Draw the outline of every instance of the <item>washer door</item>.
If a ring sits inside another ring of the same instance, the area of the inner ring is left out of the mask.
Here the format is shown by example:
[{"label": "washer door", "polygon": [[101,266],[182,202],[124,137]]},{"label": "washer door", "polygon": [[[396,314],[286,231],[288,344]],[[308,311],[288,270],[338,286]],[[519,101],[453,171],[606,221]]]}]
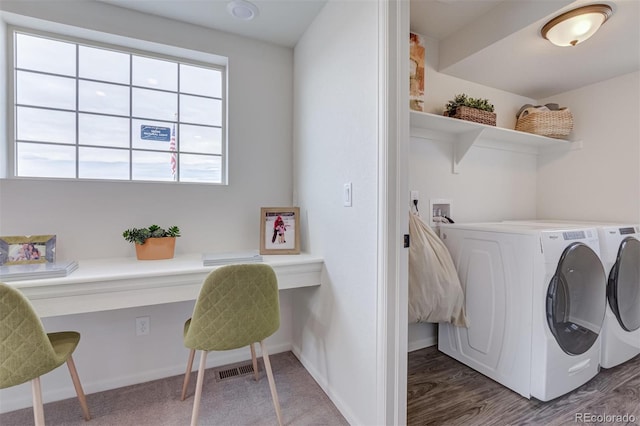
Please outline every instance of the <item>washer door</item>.
[{"label": "washer door", "polygon": [[568,246],[561,256],[555,274],[552,278],[548,288],[546,303],[546,312],[548,324],[557,342],[566,354],[577,355],[584,353],[595,343],[601,330],[606,308],[606,292],[607,280],[602,263],[594,251],[584,244],[576,242]]},{"label": "washer door", "polygon": [[640,328],[640,241],[632,237],[628,237],[621,243],[615,263],[610,272],[607,290],[607,296],[611,309],[617,318],[620,325],[624,330],[631,332]]}]

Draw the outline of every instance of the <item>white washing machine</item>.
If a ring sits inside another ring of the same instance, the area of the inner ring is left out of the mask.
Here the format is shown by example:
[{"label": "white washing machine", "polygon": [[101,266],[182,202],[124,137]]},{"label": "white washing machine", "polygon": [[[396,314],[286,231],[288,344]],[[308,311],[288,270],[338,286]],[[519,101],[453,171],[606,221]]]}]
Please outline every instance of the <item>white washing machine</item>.
[{"label": "white washing machine", "polygon": [[441,225],[441,235],[452,256],[465,292],[465,308],[470,324],[468,328],[456,327],[448,323],[439,323],[438,342],[439,350],[522,395],[548,401],[575,389],[593,378],[599,371],[601,329],[606,308],[606,277],[599,255],[598,235],[595,228],[536,224],[481,223]]},{"label": "white washing machine", "polygon": [[530,223],[581,226],[592,226],[597,229],[600,247],[601,258],[608,278],[607,291],[607,306],[602,333],[600,365],[605,368],[611,368],[627,361],[640,354],[640,226],[632,224],[622,224],[591,222],[572,222],[541,220],[535,221],[512,221],[508,223]]},{"label": "white washing machine", "polygon": [[598,228],[601,240],[602,257],[608,276],[607,299],[608,303],[603,328],[603,336],[601,354],[601,365],[605,368],[610,368],[629,360],[640,354],[640,226],[606,226]]}]

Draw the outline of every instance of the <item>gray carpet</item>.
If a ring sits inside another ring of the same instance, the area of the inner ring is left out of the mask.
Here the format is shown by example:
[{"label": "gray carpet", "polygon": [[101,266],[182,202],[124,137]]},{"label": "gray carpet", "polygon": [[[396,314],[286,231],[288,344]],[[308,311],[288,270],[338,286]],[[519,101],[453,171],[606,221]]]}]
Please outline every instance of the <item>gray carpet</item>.
[{"label": "gray carpet", "polygon": [[[77,397],[44,405],[45,422],[48,425],[118,426],[123,425],[174,426],[189,425],[191,416],[196,379],[195,371],[192,375],[186,400],[180,401],[183,375],[87,395],[87,400],[92,417],[89,422],[84,422]],[[277,420],[261,358],[259,382],[255,382],[252,374],[217,381],[213,369],[208,369],[205,375],[199,420],[199,425],[277,425]],[[280,401],[284,425],[349,425],[344,418],[317,384],[291,352],[270,355],[273,372]],[[33,409],[27,408],[0,415],[0,425],[5,426],[33,425]],[[193,364],[198,365],[199,353]]]}]

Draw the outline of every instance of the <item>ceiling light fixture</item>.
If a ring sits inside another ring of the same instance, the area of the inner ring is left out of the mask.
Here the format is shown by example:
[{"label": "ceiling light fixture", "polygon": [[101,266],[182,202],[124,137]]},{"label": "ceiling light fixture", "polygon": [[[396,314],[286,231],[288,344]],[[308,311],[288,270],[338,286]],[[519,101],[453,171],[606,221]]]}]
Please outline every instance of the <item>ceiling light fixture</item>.
[{"label": "ceiling light fixture", "polygon": [[604,4],[595,4],[581,7],[562,14],[554,18],[543,26],[541,33],[543,37],[558,46],[574,46],[590,38],[607,20],[613,13],[611,6]]},{"label": "ceiling light fixture", "polygon": [[227,5],[227,12],[233,17],[242,20],[248,21],[254,19],[258,14],[258,9],[256,5],[247,1],[243,0],[231,0]]}]

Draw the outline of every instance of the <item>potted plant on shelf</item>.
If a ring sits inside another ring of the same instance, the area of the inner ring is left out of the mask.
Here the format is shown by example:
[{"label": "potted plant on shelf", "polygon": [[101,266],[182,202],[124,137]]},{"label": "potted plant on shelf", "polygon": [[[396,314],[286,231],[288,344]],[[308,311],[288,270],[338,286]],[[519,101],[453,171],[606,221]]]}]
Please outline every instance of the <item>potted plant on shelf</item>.
[{"label": "potted plant on shelf", "polygon": [[126,241],[135,243],[136,253],[138,260],[149,260],[170,259],[174,257],[175,243],[175,238],[180,236],[180,229],[176,226],[172,226],[165,230],[157,225],[152,225],[147,228],[134,228],[125,230],[122,235]]},{"label": "potted plant on shelf", "polygon": [[488,99],[472,98],[463,93],[456,96],[446,104],[444,114],[446,116],[494,126],[496,125],[496,115],[494,112],[494,105],[489,102]]}]

